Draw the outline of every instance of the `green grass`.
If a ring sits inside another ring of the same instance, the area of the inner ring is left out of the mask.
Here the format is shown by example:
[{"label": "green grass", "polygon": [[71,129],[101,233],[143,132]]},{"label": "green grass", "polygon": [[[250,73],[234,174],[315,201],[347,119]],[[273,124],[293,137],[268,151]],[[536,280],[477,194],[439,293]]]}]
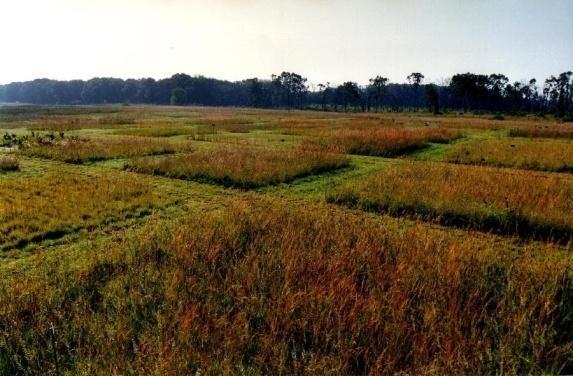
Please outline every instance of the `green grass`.
[{"label": "green grass", "polygon": [[132,128],[128,128],[114,131],[113,134],[133,136],[152,137],[170,137],[182,135],[192,135],[197,133],[196,127],[184,126],[141,126],[143,127]]}]

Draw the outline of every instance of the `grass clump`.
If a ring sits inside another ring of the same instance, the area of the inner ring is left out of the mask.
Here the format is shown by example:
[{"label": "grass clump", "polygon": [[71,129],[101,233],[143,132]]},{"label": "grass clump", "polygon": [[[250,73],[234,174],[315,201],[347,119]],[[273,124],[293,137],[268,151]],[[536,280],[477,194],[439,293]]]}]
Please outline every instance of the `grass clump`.
[{"label": "grass clump", "polygon": [[430,143],[447,143],[452,140],[461,136],[460,132],[441,128],[409,128],[386,127],[382,128],[369,128],[357,129],[347,128],[334,131],[324,131],[317,135],[318,139],[317,143],[353,154],[370,156],[393,157],[426,147]]},{"label": "grass clump", "polygon": [[553,240],[565,243],[571,242],[573,232],[573,181],[553,176],[536,175],[530,172],[500,170],[482,167],[461,166],[430,163],[409,162],[392,166],[359,182],[352,182],[329,194],[328,201],[369,210],[387,213],[397,216],[404,215],[438,222],[442,224],[491,231],[498,233]]},{"label": "grass clump", "polygon": [[90,177],[82,175],[49,173],[45,175],[6,180],[0,180],[0,195],[3,199],[0,203],[0,249],[24,246],[30,242],[59,237],[85,227],[141,214],[154,207],[155,195],[149,182],[125,174],[109,173]]},{"label": "grass clump", "polygon": [[126,164],[126,170],[161,175],[176,178],[202,181],[242,188],[254,188],[274,184],[288,182],[300,177],[324,172],[348,166],[351,162],[347,156],[331,153],[327,153],[308,147],[285,151],[259,148],[246,148],[228,146],[207,150],[197,151],[187,154],[163,158],[147,158],[131,161]]},{"label": "grass clump", "polygon": [[487,139],[458,145],[448,152],[445,157],[448,162],[467,164],[486,165],[545,171],[562,172],[573,172],[573,143],[568,141],[548,140],[506,139]]},{"label": "grass clump", "polygon": [[445,374],[469,372],[477,374],[538,374],[571,372],[573,286],[567,256],[544,248],[514,249],[470,235],[463,238],[416,226],[396,232],[376,220],[318,205],[295,208],[279,201],[252,199],[235,200],[220,212],[192,212],[183,224],[154,225],[119,236],[115,241],[86,244],[38,256],[32,266],[14,274],[9,266],[0,270],[0,351],[5,371],[76,374],[327,374]]},{"label": "grass clump", "polygon": [[0,156],[0,173],[5,172],[18,171],[20,167],[19,168],[19,163],[18,159],[11,157],[4,156]]},{"label": "grass clump", "polygon": [[56,160],[78,164],[109,159],[124,158],[147,155],[170,154],[179,151],[186,151],[191,149],[190,145],[185,143],[178,143],[165,140],[148,137],[122,136],[114,137],[99,137],[85,138],[69,137],[57,140],[53,142],[31,143],[23,147],[21,151],[24,155]]}]

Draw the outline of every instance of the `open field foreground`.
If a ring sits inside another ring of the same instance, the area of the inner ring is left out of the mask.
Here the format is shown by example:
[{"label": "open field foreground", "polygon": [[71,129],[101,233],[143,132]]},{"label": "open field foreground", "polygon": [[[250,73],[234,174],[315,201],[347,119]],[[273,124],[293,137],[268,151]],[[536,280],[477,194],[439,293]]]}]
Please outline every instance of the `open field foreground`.
[{"label": "open field foreground", "polygon": [[127,106],[77,107],[28,107],[0,107],[0,375],[138,375],[235,374],[258,375],[326,374],[571,374],[573,365],[573,125],[531,115],[494,120],[491,115],[431,115],[427,113],[335,113],[228,108]]}]

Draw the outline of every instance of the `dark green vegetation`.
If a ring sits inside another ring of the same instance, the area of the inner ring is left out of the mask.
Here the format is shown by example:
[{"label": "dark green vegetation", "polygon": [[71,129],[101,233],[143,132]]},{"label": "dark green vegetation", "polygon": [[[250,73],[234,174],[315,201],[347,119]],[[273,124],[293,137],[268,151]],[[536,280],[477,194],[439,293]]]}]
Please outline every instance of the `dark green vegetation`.
[{"label": "dark green vegetation", "polygon": [[570,250],[573,221],[573,176],[566,168],[573,145],[567,126],[549,118],[504,116],[503,122],[484,116],[431,116],[427,114],[361,114],[241,109],[114,106],[105,107],[39,107],[3,113],[0,158],[20,167],[0,174],[0,375],[35,374],[326,374],[534,374],[573,373],[573,257]]},{"label": "dark green vegetation", "polygon": [[[395,111],[426,108],[436,114],[440,114],[440,109],[453,110],[522,113],[552,113],[569,122],[573,113],[573,73],[568,71],[546,79],[541,87],[536,80],[510,82],[509,78],[501,73],[488,75],[465,73],[452,76],[449,85],[425,84],[423,74],[415,72],[406,77],[408,84],[390,83],[388,78],[379,75],[370,79],[368,85],[360,86],[355,82],[349,81],[334,87],[327,83],[318,85],[316,90],[310,91],[305,77],[292,72],[283,72],[278,75],[272,75],[270,80],[254,78],[235,82],[224,81],[200,76],[192,77],[185,74],[176,74],[169,78],[158,80],[147,78],[136,80],[132,79],[96,78],[86,81],[57,81],[45,79],[0,85],[0,102],[62,105],[124,103],[172,105],[247,106],[262,108],[302,108],[335,111],[369,112],[384,109]],[[505,120],[503,115],[495,114],[492,119]],[[16,111],[16,117],[21,115]]]}]

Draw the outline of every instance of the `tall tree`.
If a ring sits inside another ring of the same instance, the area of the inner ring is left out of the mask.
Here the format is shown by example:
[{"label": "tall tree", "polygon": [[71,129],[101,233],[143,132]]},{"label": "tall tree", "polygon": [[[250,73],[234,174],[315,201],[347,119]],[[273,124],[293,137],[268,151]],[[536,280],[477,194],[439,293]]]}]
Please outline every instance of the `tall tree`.
[{"label": "tall tree", "polygon": [[373,95],[376,107],[376,111],[379,111],[382,101],[384,93],[386,86],[390,79],[378,75],[374,78],[370,78],[369,92]]},{"label": "tall tree", "polygon": [[422,73],[416,72],[414,72],[407,76],[407,80],[413,89],[414,99],[413,103],[417,108],[419,105],[419,89],[420,85],[425,77]]},{"label": "tall tree", "polygon": [[428,84],[430,85],[426,85],[425,93],[427,102],[431,111],[435,114],[439,114],[440,112],[440,106],[439,93],[437,88],[435,84]]},{"label": "tall tree", "polygon": [[289,72],[283,72],[279,75],[272,75],[272,81],[280,96],[282,96],[287,107],[301,106],[304,97],[308,91],[308,88],[306,84],[307,79],[298,74]]}]

